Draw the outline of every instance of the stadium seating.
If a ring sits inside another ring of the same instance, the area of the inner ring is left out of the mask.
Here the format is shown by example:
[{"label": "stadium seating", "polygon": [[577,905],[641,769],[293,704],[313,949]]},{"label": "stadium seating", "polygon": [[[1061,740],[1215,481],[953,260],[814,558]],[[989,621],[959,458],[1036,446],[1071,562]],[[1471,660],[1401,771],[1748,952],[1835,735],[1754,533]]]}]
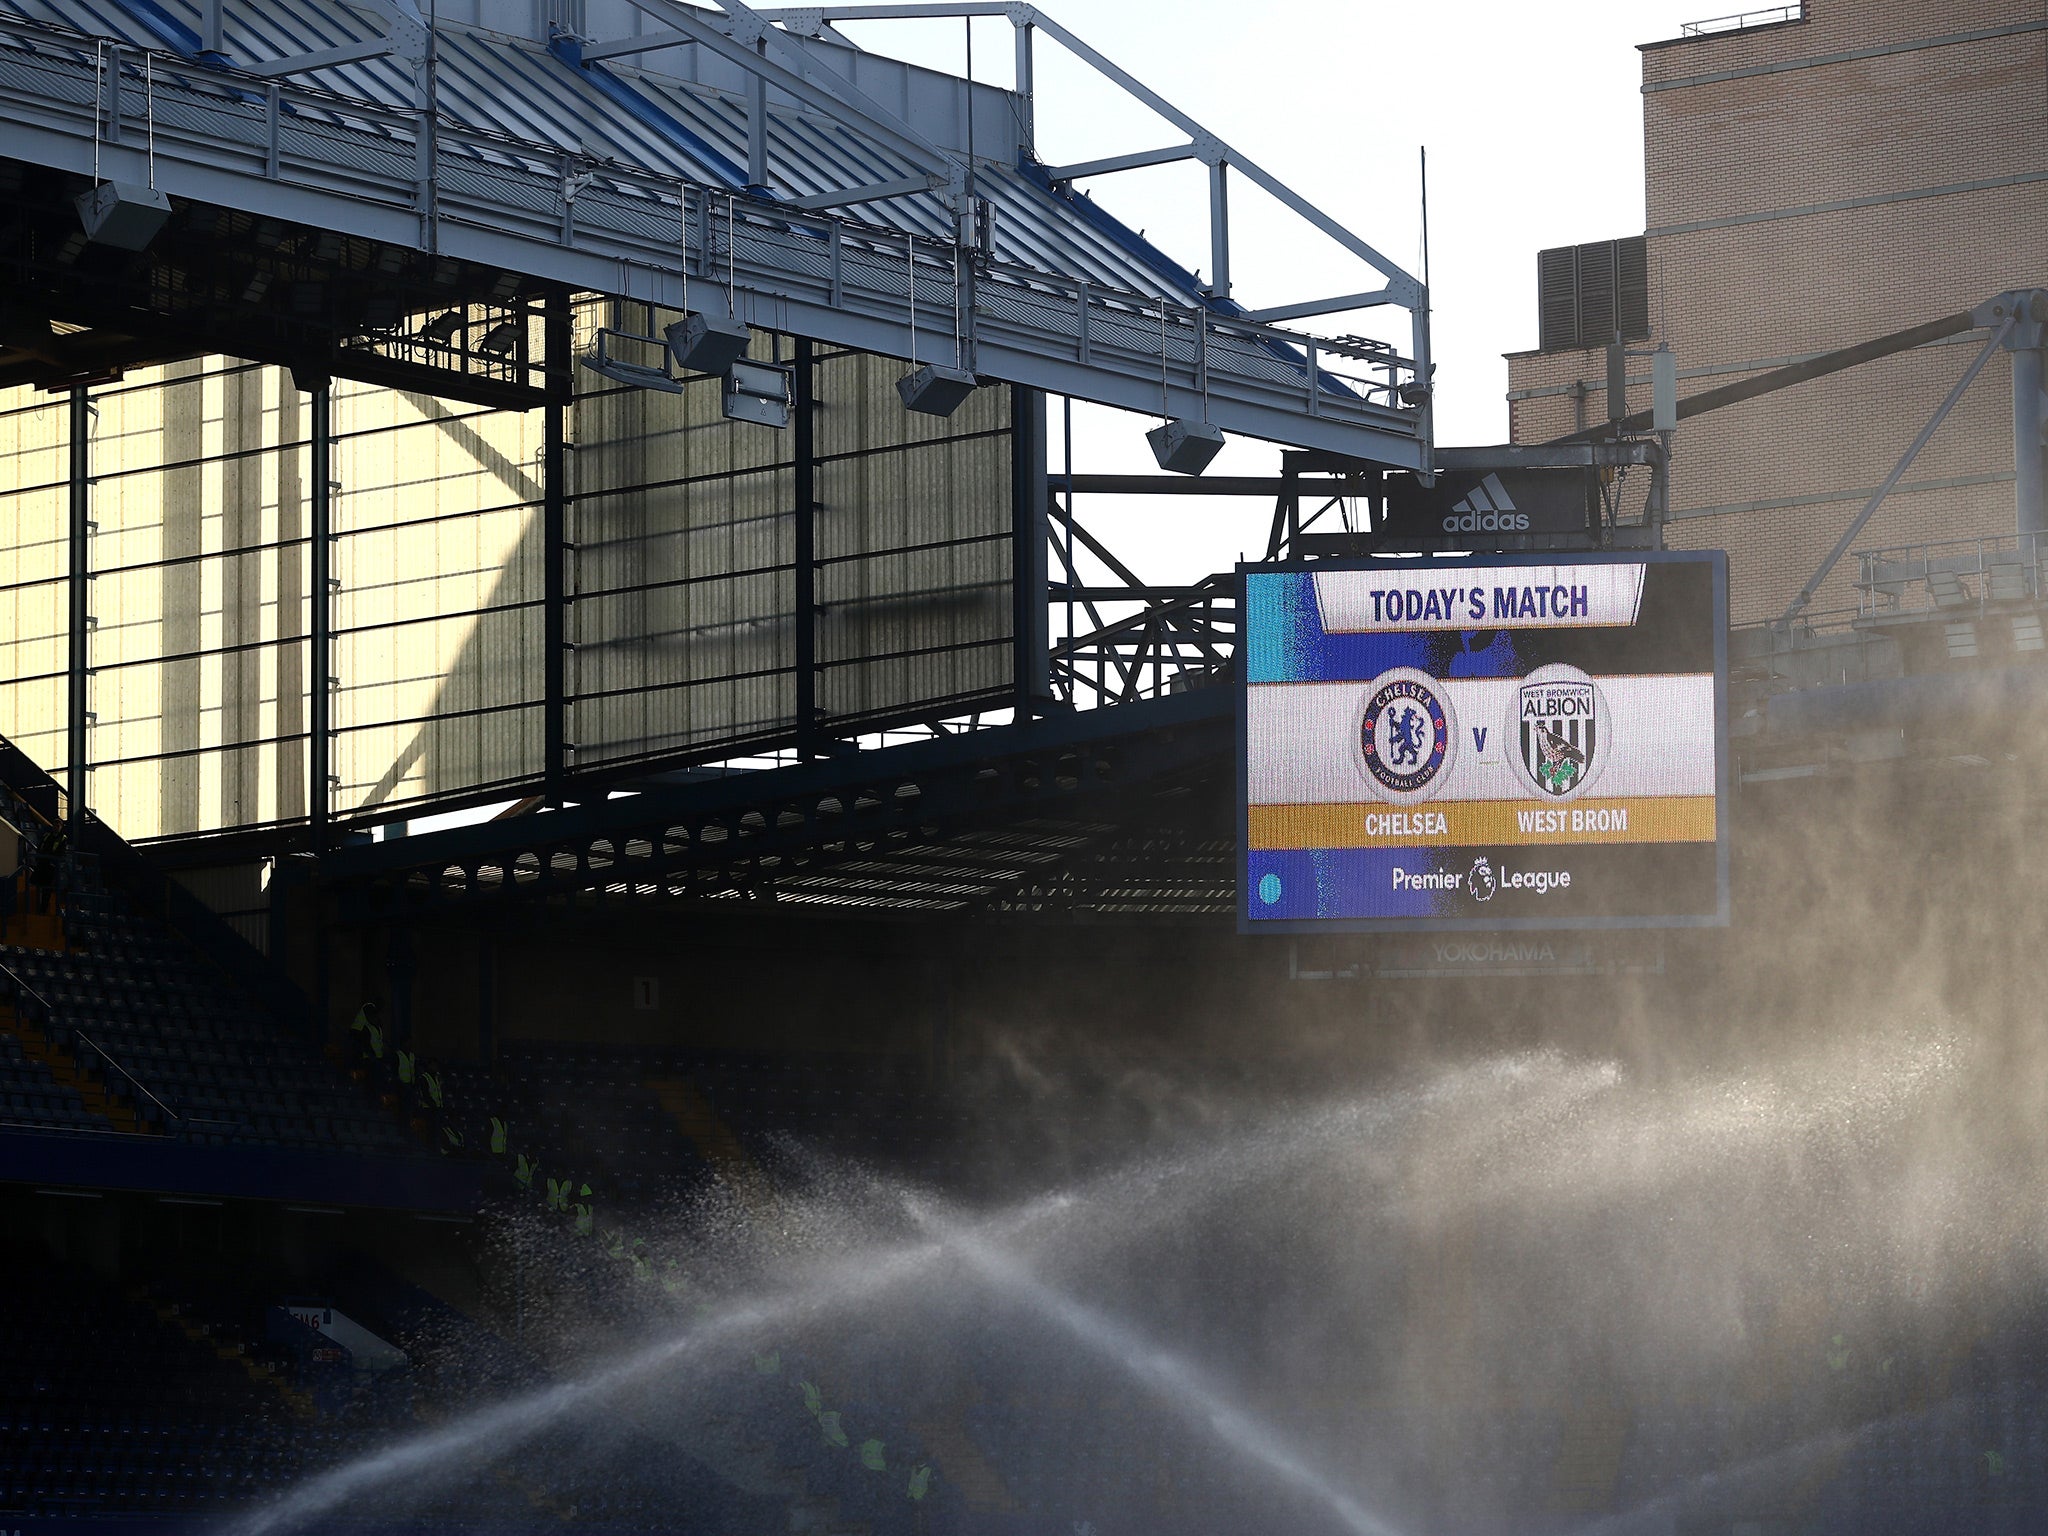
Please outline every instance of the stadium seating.
[{"label": "stadium seating", "polygon": [[0,1271],[0,1509],[49,1515],[122,1509],[149,1512],[225,1510],[246,1500],[261,1481],[295,1478],[307,1463],[312,1440],[298,1431],[284,1383],[240,1347],[198,1325],[186,1332],[139,1296],[130,1296],[77,1268],[37,1262],[27,1253],[15,1253]]},{"label": "stadium seating", "polygon": [[23,1128],[73,1130],[110,1129],[104,1120],[90,1113],[77,1089],[57,1081],[47,1064],[28,1055],[16,1034],[0,1030],[0,1128]]},{"label": "stadium seating", "polygon": [[[419,1149],[397,1118],[322,1060],[309,1016],[265,961],[101,823],[88,821],[74,846],[60,834],[58,785],[13,745],[0,739],[0,818],[21,832],[24,869],[57,844],[58,915],[32,915],[28,891],[17,883],[0,909],[10,909],[0,939],[0,1127],[143,1132],[199,1143],[392,1153]],[[182,912],[182,932],[165,919],[172,909]],[[257,994],[266,986],[278,989],[267,1002]]]},{"label": "stadium seating", "polygon": [[0,946],[0,961],[55,1010],[58,1044],[118,1093],[150,1129],[206,1143],[328,1147],[356,1151],[404,1151],[413,1144],[395,1117],[330,1069],[306,1037],[295,1037],[161,924],[129,911],[117,895],[74,892],[68,951],[58,952]]}]

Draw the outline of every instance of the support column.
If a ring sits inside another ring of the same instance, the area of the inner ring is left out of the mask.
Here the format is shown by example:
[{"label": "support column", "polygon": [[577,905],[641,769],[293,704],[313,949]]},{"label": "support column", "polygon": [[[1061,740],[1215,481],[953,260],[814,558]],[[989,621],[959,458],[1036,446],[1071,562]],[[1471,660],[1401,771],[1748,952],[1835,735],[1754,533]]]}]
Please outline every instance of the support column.
[{"label": "support column", "polygon": [[[750,186],[765,187],[768,183],[768,150],[767,83],[765,75],[755,71],[748,71],[747,121],[748,143],[748,173]],[[766,54],[766,42],[755,43],[756,51]]]},{"label": "support column", "polygon": [[800,757],[814,757],[818,748],[818,710],[816,694],[816,638],[815,521],[816,499],[815,450],[815,349],[811,338],[796,337],[793,344],[792,404],[793,408],[794,554],[794,643],[796,740]]},{"label": "support column", "polygon": [[307,379],[303,385],[308,395],[310,483],[309,547],[311,596],[308,734],[308,807],[314,852],[323,853],[329,845],[332,808],[332,709],[334,682],[332,647],[332,533],[331,380]]},{"label": "support column", "polygon": [[566,705],[566,620],[568,547],[566,533],[566,415],[572,391],[573,317],[567,292],[553,292],[546,299],[544,318],[544,354],[545,378],[542,535],[544,572],[543,635],[544,665],[544,794],[548,804],[557,808],[563,803],[567,778]]},{"label": "support column", "polygon": [[1219,158],[1209,166],[1211,219],[1212,271],[1209,293],[1220,299],[1229,297],[1232,283],[1231,274],[1227,174],[1227,163]]},{"label": "support column", "polygon": [[2048,353],[2039,346],[2015,349],[2012,354],[2016,528],[2021,537],[2048,531],[2048,445],[2044,445],[2044,431],[2048,431]]},{"label": "support column", "polygon": [[[1052,697],[1050,662],[1049,621],[1047,430],[1044,393],[1019,385],[1011,386],[1012,437],[1014,704],[1020,719],[1039,713]],[[1069,477],[1069,512],[1071,516],[1071,481]]]},{"label": "support column", "polygon": [[88,688],[90,612],[90,469],[91,407],[86,387],[75,386],[69,396],[69,553],[67,583],[68,606],[67,691],[67,772],[68,820],[74,839],[89,804]]},{"label": "support column", "polygon": [[1035,158],[1035,107],[1034,26],[1028,22],[1013,20],[1015,49],[1014,97],[1017,108],[1018,143],[1016,147],[1022,159]]}]

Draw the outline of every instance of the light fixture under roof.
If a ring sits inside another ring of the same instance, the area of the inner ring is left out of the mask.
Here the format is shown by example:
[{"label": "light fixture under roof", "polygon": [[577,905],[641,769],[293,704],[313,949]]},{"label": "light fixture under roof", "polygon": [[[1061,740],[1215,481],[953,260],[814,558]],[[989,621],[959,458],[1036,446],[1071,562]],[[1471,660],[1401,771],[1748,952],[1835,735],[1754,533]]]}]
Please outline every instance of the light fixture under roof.
[{"label": "light fixture under roof", "polygon": [[[667,371],[666,364],[668,356],[659,339],[602,328],[596,333],[594,350],[581,359],[583,366],[614,382],[670,394],[681,394],[685,383]],[[657,349],[664,366],[655,366],[634,362],[616,355],[611,348],[619,339]]]},{"label": "light fixture under roof", "polygon": [[421,339],[438,346],[449,347],[464,325],[465,316],[458,310],[450,310],[424,323],[420,328],[419,335]]},{"label": "light fixture under roof", "polygon": [[724,377],[723,412],[726,418],[780,428],[786,427],[790,421],[792,370],[789,366],[742,360],[734,363]]},{"label": "light fixture under roof", "polygon": [[518,324],[511,320],[504,320],[493,326],[478,343],[478,350],[497,356],[507,356],[512,352],[519,334]]}]

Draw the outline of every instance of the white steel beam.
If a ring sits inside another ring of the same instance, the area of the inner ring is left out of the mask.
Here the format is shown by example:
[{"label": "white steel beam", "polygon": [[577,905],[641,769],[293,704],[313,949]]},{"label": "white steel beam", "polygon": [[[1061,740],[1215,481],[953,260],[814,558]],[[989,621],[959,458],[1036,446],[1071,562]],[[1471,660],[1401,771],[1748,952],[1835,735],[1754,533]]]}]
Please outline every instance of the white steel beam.
[{"label": "white steel beam", "polygon": [[806,210],[821,210],[868,202],[882,201],[944,188],[947,184],[943,178],[925,176],[907,178],[815,195],[793,200],[792,206]]},{"label": "white steel beam", "polygon": [[1294,319],[1351,311],[1399,302],[1401,298],[1392,287],[1384,287],[1376,290],[1267,308],[1246,313],[1242,318],[1255,323],[1274,324]]},{"label": "white steel beam", "polygon": [[615,57],[662,50],[671,47],[687,45],[696,41],[694,36],[670,27],[635,36],[581,44],[579,51],[584,62],[600,62]]},{"label": "white steel beam", "polygon": [[[1421,302],[1421,285],[1401,267],[1259,166],[1216,139],[1222,158],[1293,212],[1389,279],[1389,285],[1401,295],[1396,301],[1409,308]],[[1203,126],[1052,19],[1034,11],[1032,21],[1066,48],[1198,142],[1215,138]]]},{"label": "white steel beam", "polygon": [[1197,145],[1191,143],[1145,151],[1141,151],[1055,167],[1048,167],[1046,173],[1052,181],[1068,181],[1190,159],[1199,157]]},{"label": "white steel beam", "polygon": [[339,46],[311,53],[244,66],[244,73],[263,78],[277,78],[393,54],[399,47],[389,38],[377,38]]},{"label": "white steel beam", "polygon": [[1224,160],[1331,240],[1388,278],[1389,301],[1420,312],[1426,303],[1423,285],[1403,268],[1295,192],[1282,181],[1208,132],[1202,125],[1032,5],[983,0],[934,0],[930,3],[830,5],[800,10],[766,9],[751,13],[767,21],[797,14],[827,22],[1005,15],[1014,25],[1042,30],[1121,89],[1191,136],[1206,161]]}]

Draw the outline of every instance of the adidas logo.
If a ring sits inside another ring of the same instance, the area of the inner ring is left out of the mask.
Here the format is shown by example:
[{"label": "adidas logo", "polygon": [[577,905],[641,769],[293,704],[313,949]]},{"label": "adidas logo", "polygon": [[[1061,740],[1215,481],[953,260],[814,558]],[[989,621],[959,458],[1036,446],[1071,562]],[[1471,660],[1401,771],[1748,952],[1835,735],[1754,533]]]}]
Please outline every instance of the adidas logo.
[{"label": "adidas logo", "polygon": [[1497,474],[1490,473],[1466,497],[1455,503],[1441,525],[1446,532],[1504,532],[1527,531],[1530,525],[1528,517],[1518,511]]}]

